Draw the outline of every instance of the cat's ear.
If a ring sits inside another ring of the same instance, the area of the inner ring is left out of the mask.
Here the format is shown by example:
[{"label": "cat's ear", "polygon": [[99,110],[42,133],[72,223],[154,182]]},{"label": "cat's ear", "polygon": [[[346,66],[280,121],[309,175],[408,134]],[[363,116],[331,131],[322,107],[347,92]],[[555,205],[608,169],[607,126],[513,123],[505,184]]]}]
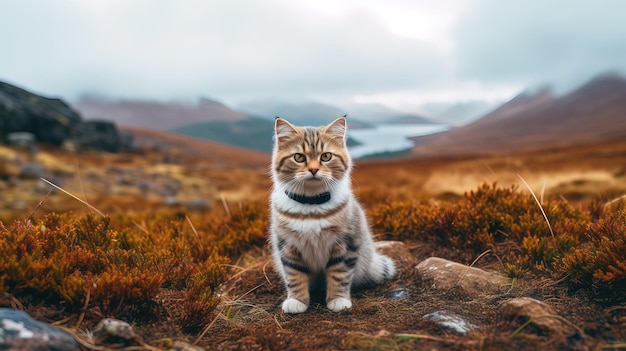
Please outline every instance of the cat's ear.
[{"label": "cat's ear", "polygon": [[297,133],[297,129],[286,120],[280,117],[276,117],[275,124],[275,133],[277,142],[282,142],[287,140]]},{"label": "cat's ear", "polygon": [[343,116],[338,118],[327,126],[325,129],[326,133],[339,138],[345,139],[346,131],[346,117],[345,115]]}]

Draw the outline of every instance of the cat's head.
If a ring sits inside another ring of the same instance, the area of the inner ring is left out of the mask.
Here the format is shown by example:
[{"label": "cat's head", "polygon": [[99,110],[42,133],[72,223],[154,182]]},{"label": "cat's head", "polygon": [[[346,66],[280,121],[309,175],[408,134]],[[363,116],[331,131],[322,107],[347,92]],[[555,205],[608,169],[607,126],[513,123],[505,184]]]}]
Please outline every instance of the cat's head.
[{"label": "cat's head", "polygon": [[349,176],[351,161],[346,145],[346,116],[338,118],[327,126],[317,127],[296,127],[283,118],[277,118],[275,122],[275,144],[273,153],[272,170],[275,182],[279,182],[288,187],[291,191],[307,195],[312,195],[320,192],[329,190],[341,180]]}]

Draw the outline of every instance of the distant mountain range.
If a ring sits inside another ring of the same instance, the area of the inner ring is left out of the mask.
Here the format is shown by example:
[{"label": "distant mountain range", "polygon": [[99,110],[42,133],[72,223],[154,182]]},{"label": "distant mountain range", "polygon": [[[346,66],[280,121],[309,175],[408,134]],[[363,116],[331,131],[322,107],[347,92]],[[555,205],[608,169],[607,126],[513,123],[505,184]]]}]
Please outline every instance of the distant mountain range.
[{"label": "distant mountain range", "polygon": [[418,155],[464,155],[512,153],[525,150],[554,148],[581,145],[599,141],[622,140],[626,139],[626,79],[616,74],[605,74],[597,77],[576,90],[563,96],[557,96],[547,87],[531,92],[524,92],[481,118],[467,125],[436,135],[413,138],[417,145],[412,153]]},{"label": "distant mountain range", "polygon": [[131,100],[110,100],[97,97],[83,97],[72,105],[87,119],[103,119],[110,120],[121,126],[144,128],[159,130],[169,130],[199,122],[227,122],[240,121],[249,118],[247,114],[233,110],[219,102],[205,98],[200,99],[196,104],[185,104],[176,102],[170,103],[153,101]]},{"label": "distant mountain range", "polygon": [[400,112],[380,104],[352,104],[343,108],[315,102],[290,103],[271,101],[258,101],[243,104],[237,107],[240,110],[253,115],[274,119],[275,116],[283,117],[299,125],[323,125],[329,122],[330,119],[344,115],[348,116],[350,128],[366,128],[371,127],[376,124],[387,123],[414,123],[429,124],[434,123],[432,120],[422,116]]},{"label": "distant mountain range", "polygon": [[[337,117],[349,114],[348,121],[350,129],[373,127],[375,123],[402,124],[432,124],[431,120],[418,115],[404,114],[380,105],[368,104],[369,108],[354,105],[351,109],[343,109],[330,105],[314,102],[296,103],[258,102],[244,105],[240,107],[242,111],[237,111],[219,102],[205,98],[194,104],[169,103],[150,101],[120,100],[116,101],[93,97],[83,97],[75,103],[75,108],[88,119],[108,119],[122,126],[136,128],[149,128],[155,130],[168,131],[224,144],[266,152],[271,152],[275,116],[281,116],[298,125],[325,125]],[[367,118],[365,122],[350,114],[351,110]],[[356,145],[355,141],[348,139],[348,145]],[[365,110],[370,110],[370,114],[364,113]]]},{"label": "distant mountain range", "polygon": [[[472,122],[439,134],[413,138],[416,146],[413,150],[413,155],[469,155],[507,153],[533,149],[545,149],[626,138],[626,79],[616,74],[606,74],[597,77],[574,91],[560,97],[547,87],[524,92],[507,102],[491,110],[480,118],[468,117],[468,111],[478,111],[486,108],[486,104],[464,103],[453,106],[431,106],[434,113],[440,116],[457,113]],[[431,120],[415,114],[404,114],[384,106],[375,104],[358,104],[342,108],[322,103],[306,103],[256,102],[238,106],[239,111],[209,99],[203,99],[195,104],[168,103],[144,101],[112,101],[85,97],[73,105],[86,118],[110,119],[122,126],[165,130],[227,144],[268,152],[271,148],[271,141],[267,136],[273,134],[273,120],[276,115],[287,118],[296,124],[319,125],[327,123],[336,117],[347,113],[350,128],[366,127],[378,123],[427,123]],[[460,117],[452,118],[458,122]]]}]

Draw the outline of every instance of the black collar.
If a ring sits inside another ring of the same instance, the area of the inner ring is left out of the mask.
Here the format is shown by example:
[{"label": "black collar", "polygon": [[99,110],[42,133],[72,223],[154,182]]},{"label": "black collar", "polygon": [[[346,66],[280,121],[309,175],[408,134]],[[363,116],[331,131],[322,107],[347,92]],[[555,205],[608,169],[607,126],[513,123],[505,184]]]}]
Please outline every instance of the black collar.
[{"label": "black collar", "polygon": [[310,196],[298,194],[293,193],[286,190],[285,189],[285,193],[289,198],[302,204],[322,204],[330,201],[331,197],[330,192],[324,192],[320,194],[314,196]]}]

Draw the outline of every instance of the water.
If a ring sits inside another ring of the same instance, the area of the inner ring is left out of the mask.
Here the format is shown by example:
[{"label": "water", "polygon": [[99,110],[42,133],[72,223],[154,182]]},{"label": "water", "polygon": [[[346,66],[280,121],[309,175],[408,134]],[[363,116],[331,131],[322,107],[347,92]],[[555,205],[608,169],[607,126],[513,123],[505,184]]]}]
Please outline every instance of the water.
[{"label": "water", "polygon": [[395,152],[410,149],[414,146],[412,141],[407,138],[412,137],[432,134],[448,130],[448,126],[444,125],[434,125],[430,124],[424,125],[418,124],[384,125],[379,125],[374,128],[349,130],[347,135],[362,145],[350,147],[350,153],[353,158],[359,158],[369,155],[387,152]]}]

